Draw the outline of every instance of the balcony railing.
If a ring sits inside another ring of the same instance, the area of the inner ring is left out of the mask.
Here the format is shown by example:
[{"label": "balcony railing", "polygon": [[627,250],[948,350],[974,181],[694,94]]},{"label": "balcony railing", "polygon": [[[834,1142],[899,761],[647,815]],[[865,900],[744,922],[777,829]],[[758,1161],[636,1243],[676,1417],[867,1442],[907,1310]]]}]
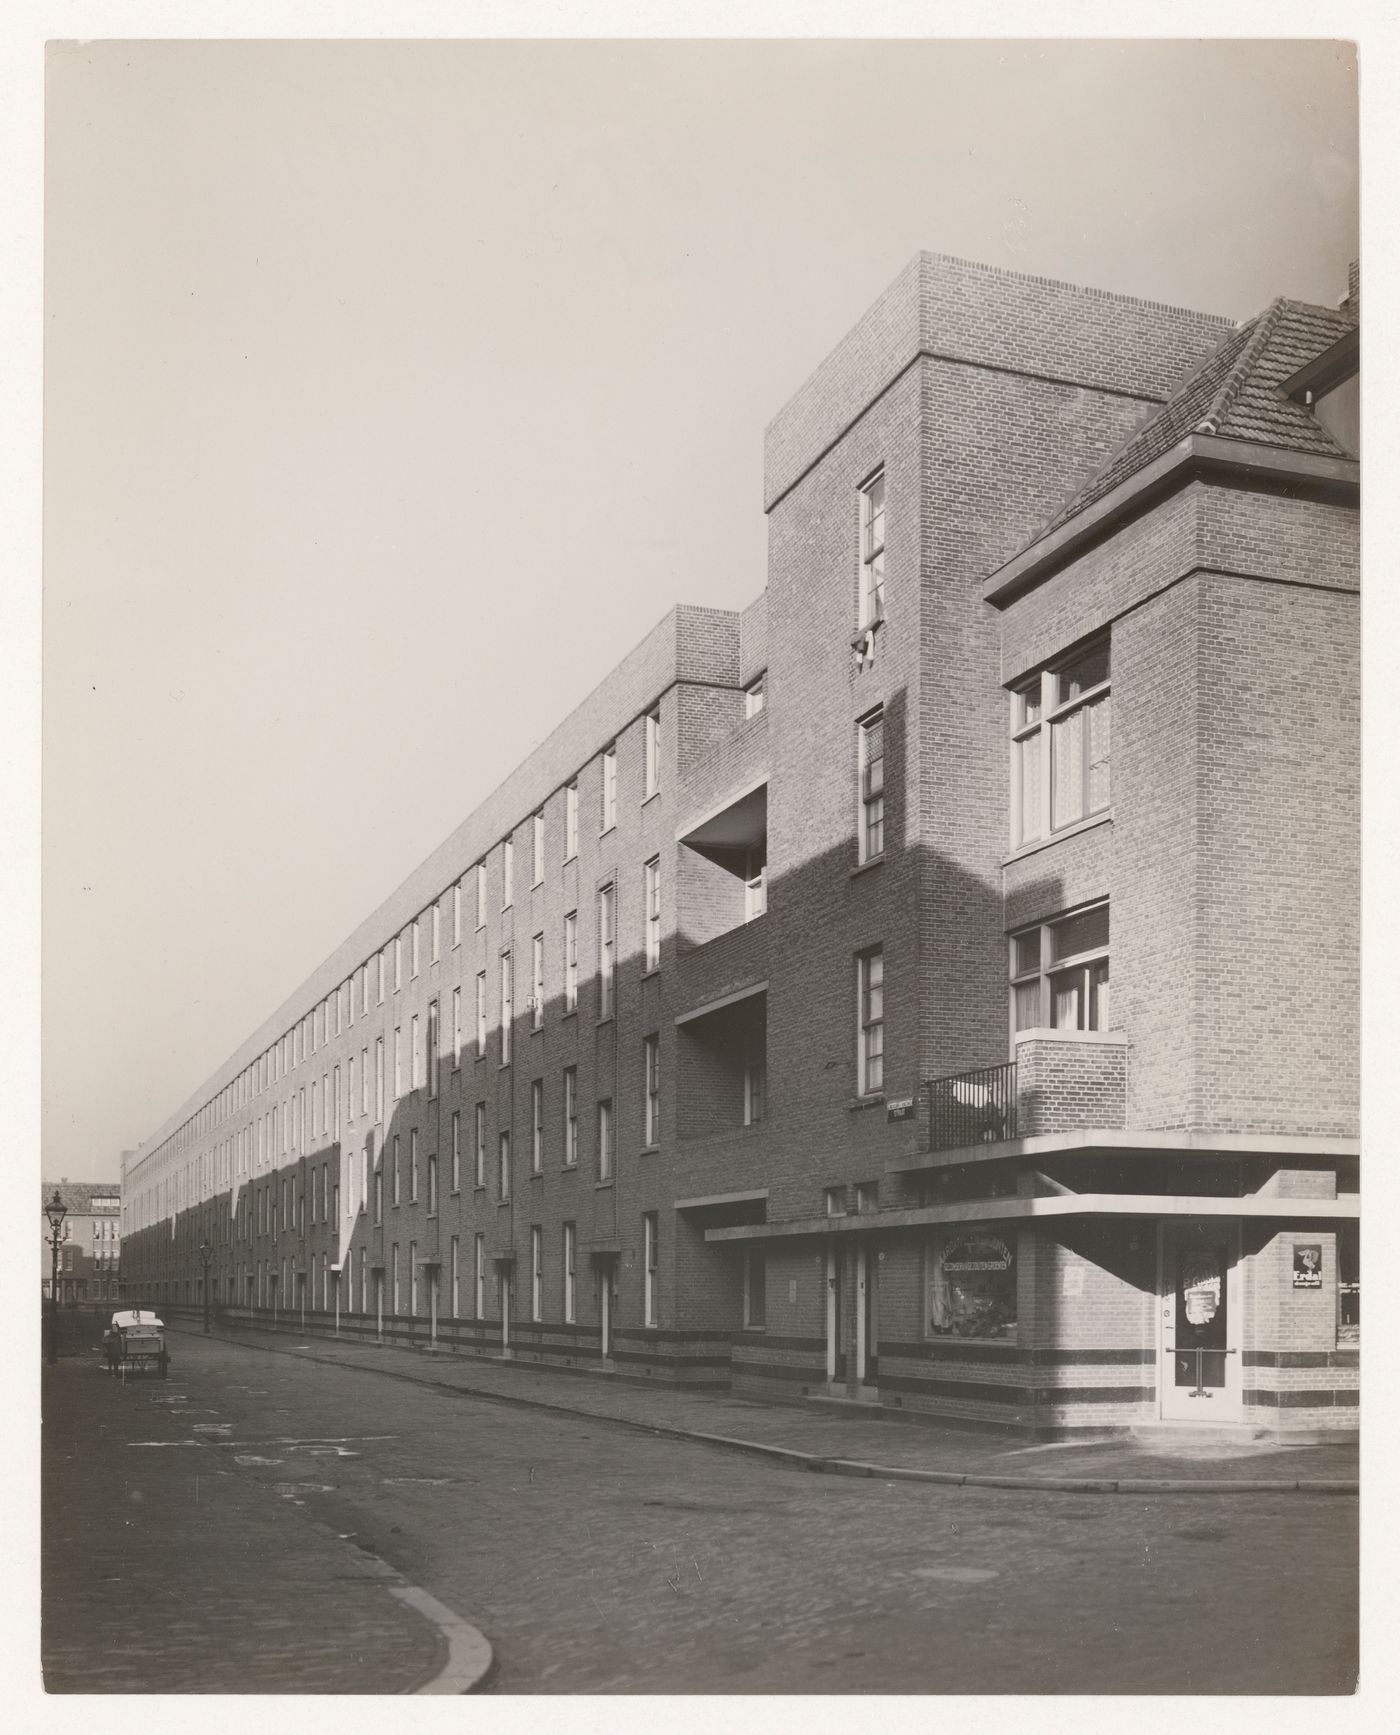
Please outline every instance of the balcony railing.
[{"label": "balcony railing", "polygon": [[995,1066],[961,1072],[926,1083],[930,1152],[984,1143],[1017,1138],[1017,1065],[1014,1060]]}]

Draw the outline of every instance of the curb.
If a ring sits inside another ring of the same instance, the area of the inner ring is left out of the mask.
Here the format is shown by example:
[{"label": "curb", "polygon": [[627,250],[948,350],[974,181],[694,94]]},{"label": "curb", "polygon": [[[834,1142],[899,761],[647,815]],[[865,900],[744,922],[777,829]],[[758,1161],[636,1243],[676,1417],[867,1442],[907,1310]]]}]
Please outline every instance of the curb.
[{"label": "curb", "polygon": [[[466,1397],[543,1411],[767,1458],[818,1474],[928,1483],[936,1485],[1035,1492],[1151,1494],[1180,1493],[1240,1494],[1281,1493],[1358,1496],[1360,1480],[1354,1479],[1059,1478],[984,1474],[922,1469],[835,1458],[794,1448],[586,1410],[556,1402],[427,1378],[396,1369],[364,1366],[304,1350],[261,1344],[220,1333],[220,1341],[311,1360],[322,1365],[352,1368]],[[467,1691],[455,1688],[424,1688],[419,1691]]]}]

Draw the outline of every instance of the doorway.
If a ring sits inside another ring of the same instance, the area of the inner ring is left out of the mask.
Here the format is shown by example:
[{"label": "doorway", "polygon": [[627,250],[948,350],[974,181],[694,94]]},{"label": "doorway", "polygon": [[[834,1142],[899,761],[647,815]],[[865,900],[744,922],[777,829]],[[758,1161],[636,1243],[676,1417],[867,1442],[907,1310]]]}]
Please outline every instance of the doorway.
[{"label": "doorway", "polygon": [[1159,1374],[1160,1414],[1163,1420],[1199,1423],[1237,1423],[1243,1420],[1241,1353],[1243,1324],[1239,1294],[1239,1223],[1231,1220],[1177,1221],[1161,1224],[1159,1248]]}]

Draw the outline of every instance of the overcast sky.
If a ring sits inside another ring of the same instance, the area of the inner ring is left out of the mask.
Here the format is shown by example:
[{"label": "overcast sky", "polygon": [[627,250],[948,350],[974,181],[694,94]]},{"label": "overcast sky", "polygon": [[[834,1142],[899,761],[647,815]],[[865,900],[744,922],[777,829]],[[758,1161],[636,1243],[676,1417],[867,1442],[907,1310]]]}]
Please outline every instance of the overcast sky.
[{"label": "overcast sky", "polygon": [[764,585],[763,424],[920,247],[1244,318],[1279,293],[1335,304],[1356,251],[1355,62],[1342,45],[1296,43],[114,44],[54,49],[48,77],[44,669],[44,1174],[99,1179],[164,1120],[676,601],[742,607]]}]

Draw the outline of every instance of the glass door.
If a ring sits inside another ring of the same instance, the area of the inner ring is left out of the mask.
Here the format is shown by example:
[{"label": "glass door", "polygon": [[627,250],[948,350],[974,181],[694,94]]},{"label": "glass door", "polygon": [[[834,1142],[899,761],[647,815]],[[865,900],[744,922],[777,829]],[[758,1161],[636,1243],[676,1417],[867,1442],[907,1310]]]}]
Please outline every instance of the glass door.
[{"label": "glass door", "polygon": [[1163,1419],[1207,1423],[1242,1421],[1241,1323],[1238,1293],[1239,1225],[1229,1221],[1185,1222],[1166,1222],[1161,1227],[1160,1288],[1160,1409]]}]

